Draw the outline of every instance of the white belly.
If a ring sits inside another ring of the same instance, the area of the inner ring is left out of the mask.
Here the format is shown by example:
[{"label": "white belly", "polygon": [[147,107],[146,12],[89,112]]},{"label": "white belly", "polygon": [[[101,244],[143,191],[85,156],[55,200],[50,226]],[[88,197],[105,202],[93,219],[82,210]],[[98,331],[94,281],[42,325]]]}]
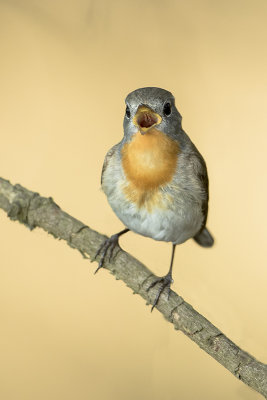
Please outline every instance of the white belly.
[{"label": "white belly", "polygon": [[188,239],[192,237],[200,230],[202,222],[202,217],[198,211],[192,207],[184,208],[182,212],[178,209],[169,209],[155,208],[150,213],[147,209],[143,208],[138,209],[136,206],[128,204],[124,202],[118,206],[117,200],[113,203],[111,198],[109,202],[114,211],[126,227],[135,232],[144,236],[150,237],[156,240],[170,242],[177,244],[183,243]]}]

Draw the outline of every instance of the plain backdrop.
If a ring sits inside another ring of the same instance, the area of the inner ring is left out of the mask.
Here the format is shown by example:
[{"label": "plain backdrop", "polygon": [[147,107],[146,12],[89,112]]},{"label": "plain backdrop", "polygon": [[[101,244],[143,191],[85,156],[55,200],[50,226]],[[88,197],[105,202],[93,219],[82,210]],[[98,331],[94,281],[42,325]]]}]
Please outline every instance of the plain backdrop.
[{"label": "plain backdrop", "polygon": [[[54,199],[64,210],[100,232],[110,235],[123,228],[100,189],[100,176],[104,156],[111,146],[121,140],[125,96],[137,87],[158,86],[172,91],[183,120],[183,127],[206,159],[210,180],[210,207],[208,225],[217,242],[212,249],[202,249],[191,240],[177,248],[174,270],[174,289],[236,343],[262,361],[267,363],[266,270],[267,202],[266,174],[267,120],[267,0],[167,0],[163,1],[81,0],[1,0],[0,8],[0,176]],[[79,253],[38,229],[31,232],[18,223],[9,221],[5,213],[0,212],[0,377],[0,397],[4,400],[106,400],[110,399],[255,400],[262,397],[243,384],[181,333],[175,331],[156,310],[151,314],[144,301],[103,269],[94,277],[96,265],[83,259]],[[139,259],[158,275],[166,274],[169,265],[171,245],[129,233],[121,239],[122,247]]]}]

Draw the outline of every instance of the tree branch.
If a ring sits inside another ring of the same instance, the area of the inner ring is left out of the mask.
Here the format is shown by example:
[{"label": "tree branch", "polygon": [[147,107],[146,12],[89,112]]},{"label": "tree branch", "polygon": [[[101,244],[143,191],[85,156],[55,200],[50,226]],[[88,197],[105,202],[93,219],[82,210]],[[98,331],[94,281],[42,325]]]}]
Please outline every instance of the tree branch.
[{"label": "tree branch", "polygon": [[[263,364],[241,349],[205,318],[196,311],[177,294],[171,290],[169,301],[163,294],[158,304],[157,308],[169,322],[173,324],[175,329],[181,331],[226,368],[239,379],[260,393],[267,398],[267,365]],[[6,211],[11,220],[17,220],[32,230],[36,227],[40,227],[56,238],[65,240],[69,246],[80,251],[84,257],[93,258],[97,250],[106,237],[93,230],[86,225],[61,210],[51,197],[46,199],[38,194],[28,190],[17,184],[13,186],[9,181],[0,178],[0,208]],[[147,292],[146,289],[155,277],[144,265],[130,255],[123,251],[119,251],[116,257],[106,267],[116,278],[124,281],[133,291],[141,296],[149,303],[154,299],[156,288]]]}]

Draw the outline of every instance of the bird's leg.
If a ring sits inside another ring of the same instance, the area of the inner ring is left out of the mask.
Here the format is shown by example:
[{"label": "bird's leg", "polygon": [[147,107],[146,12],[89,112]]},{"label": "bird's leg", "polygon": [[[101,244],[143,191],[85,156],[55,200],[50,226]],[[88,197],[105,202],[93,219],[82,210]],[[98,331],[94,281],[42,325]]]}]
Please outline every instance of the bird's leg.
[{"label": "bird's leg", "polygon": [[172,272],[174,257],[176,245],[174,244],[173,243],[171,260],[170,267],[168,273],[164,276],[158,278],[150,284],[150,285],[146,290],[148,291],[158,283],[160,284],[159,288],[152,306],[151,313],[157,304],[159,299],[165,288],[167,288],[168,298],[169,300],[170,291],[170,287],[173,282],[172,276]]},{"label": "bird's leg", "polygon": [[122,231],[118,233],[113,235],[109,238],[104,241],[99,248],[93,260],[92,261],[96,259],[98,255],[101,255],[99,262],[98,268],[96,269],[95,273],[99,271],[98,270],[104,266],[105,259],[108,252],[109,252],[109,257],[108,261],[111,262],[113,255],[114,250],[117,244],[120,248],[118,241],[119,237],[124,234],[128,232],[130,230],[127,228]]}]

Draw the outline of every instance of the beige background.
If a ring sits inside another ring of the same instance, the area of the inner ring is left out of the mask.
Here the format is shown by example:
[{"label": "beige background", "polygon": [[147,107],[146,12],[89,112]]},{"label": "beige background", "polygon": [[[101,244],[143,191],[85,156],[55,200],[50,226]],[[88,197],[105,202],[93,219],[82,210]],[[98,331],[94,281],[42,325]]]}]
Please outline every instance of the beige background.
[{"label": "beige background", "polygon": [[[1,176],[54,199],[64,210],[103,233],[112,234],[123,227],[110,208],[100,188],[100,176],[103,159],[108,149],[121,139],[125,95],[138,87],[156,85],[172,91],[183,118],[183,126],[206,159],[209,168],[211,200],[208,226],[216,237],[216,246],[208,251],[189,241],[177,249],[174,271],[174,289],[243,348],[261,360],[267,362],[266,278],[267,192],[266,188],[267,104],[267,4],[266,0],[229,0],[125,1],[1,0],[0,5],[0,92]],[[0,211],[1,270],[0,283],[0,397],[4,400],[89,399],[104,400],[109,399],[256,400],[262,397],[241,383],[182,334],[175,332],[156,310],[152,315],[141,299],[103,270],[94,276],[95,266],[82,259],[80,254],[39,230],[31,232],[10,220]],[[166,274],[172,246],[130,233],[121,239],[122,246],[148,265],[158,275]]]}]

